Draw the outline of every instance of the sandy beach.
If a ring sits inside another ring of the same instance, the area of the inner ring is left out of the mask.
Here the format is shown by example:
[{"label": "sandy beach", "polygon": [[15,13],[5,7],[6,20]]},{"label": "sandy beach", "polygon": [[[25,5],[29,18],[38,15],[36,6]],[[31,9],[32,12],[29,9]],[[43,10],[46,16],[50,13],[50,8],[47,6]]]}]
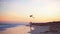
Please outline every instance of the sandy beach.
[{"label": "sandy beach", "polygon": [[30,31],[29,27],[23,26],[18,26],[16,27],[8,28],[4,31],[0,31],[0,34],[28,34],[30,33],[26,33]]}]

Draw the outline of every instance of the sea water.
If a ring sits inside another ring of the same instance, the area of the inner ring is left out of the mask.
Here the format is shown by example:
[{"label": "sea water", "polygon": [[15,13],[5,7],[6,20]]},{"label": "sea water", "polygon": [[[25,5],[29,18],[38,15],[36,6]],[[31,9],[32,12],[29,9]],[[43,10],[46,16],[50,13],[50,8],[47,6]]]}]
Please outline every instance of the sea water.
[{"label": "sea water", "polygon": [[31,34],[27,32],[31,31],[30,30],[30,27],[25,25],[28,25],[25,23],[12,23],[14,24],[10,23],[11,24],[7,23],[9,24],[5,23],[1,24],[0,22],[0,34]]}]

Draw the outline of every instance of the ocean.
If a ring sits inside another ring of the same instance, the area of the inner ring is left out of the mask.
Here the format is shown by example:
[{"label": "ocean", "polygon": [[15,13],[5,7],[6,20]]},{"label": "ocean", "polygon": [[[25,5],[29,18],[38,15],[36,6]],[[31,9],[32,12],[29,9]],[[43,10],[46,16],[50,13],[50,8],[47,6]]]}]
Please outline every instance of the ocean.
[{"label": "ocean", "polygon": [[30,27],[25,25],[29,25],[26,23],[0,23],[0,34],[31,34],[27,32],[30,32]]}]

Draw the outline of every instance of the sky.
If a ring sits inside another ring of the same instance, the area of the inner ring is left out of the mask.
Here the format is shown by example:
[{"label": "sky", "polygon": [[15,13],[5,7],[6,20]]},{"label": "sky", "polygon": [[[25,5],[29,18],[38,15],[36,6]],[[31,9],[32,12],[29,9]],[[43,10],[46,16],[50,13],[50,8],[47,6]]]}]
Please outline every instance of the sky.
[{"label": "sky", "polygon": [[[60,0],[0,0],[0,21],[10,21],[23,22],[31,22],[29,21],[36,22],[41,22],[54,21],[60,21]],[[33,15],[34,18],[31,18],[28,16]]]}]

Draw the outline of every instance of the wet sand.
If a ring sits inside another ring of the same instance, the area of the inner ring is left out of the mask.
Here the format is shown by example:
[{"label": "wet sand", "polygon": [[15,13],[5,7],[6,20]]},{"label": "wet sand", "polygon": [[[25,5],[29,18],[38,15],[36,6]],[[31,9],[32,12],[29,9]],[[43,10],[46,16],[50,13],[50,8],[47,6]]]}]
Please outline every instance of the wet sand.
[{"label": "wet sand", "polygon": [[30,27],[24,26],[18,26],[16,27],[8,28],[4,31],[0,31],[0,34],[28,34],[30,33],[26,33],[30,31]]}]

